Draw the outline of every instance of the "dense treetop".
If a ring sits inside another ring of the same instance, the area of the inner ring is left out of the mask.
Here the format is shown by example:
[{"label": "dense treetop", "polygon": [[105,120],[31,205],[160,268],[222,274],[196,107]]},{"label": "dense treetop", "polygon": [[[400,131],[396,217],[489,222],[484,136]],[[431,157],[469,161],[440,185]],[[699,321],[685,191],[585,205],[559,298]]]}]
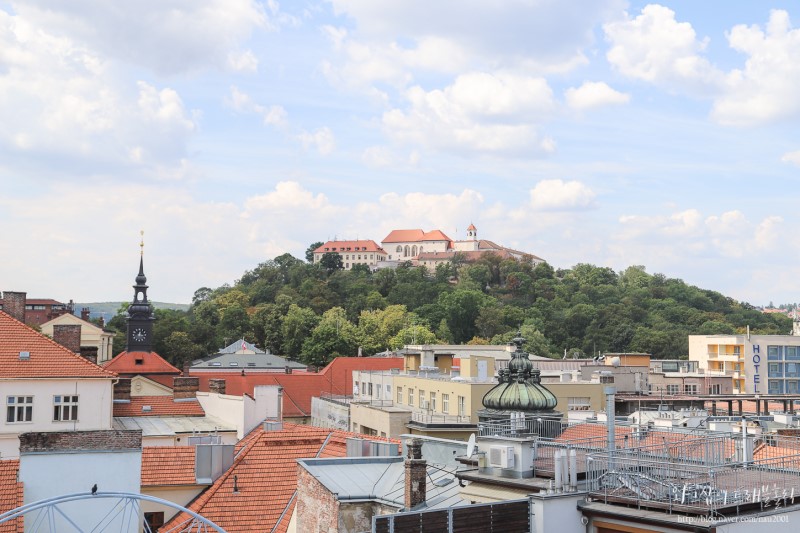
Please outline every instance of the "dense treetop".
[{"label": "dense treetop", "polygon": [[[556,271],[546,263],[536,265],[487,253],[475,263],[441,264],[432,272],[408,265],[372,272],[363,264],[345,272],[334,260],[315,265],[285,253],[246,272],[232,285],[197,289],[189,311],[156,310],[155,350],[175,364],[214,352],[241,337],[273,352],[311,364],[324,364],[336,356],[369,355],[406,344],[443,343],[503,344],[509,341],[521,326],[529,352],[556,358],[565,352],[587,355],[599,352],[648,352],[659,358],[677,358],[688,354],[688,335],[744,332],[748,324],[754,333],[785,334],[791,329],[791,319],[778,314],[765,314],[750,305],[660,274],[648,274],[643,266],[632,266],[620,272],[584,263]],[[122,312],[109,323],[123,333],[125,321]],[[124,333],[115,340],[116,351],[124,349]]]}]

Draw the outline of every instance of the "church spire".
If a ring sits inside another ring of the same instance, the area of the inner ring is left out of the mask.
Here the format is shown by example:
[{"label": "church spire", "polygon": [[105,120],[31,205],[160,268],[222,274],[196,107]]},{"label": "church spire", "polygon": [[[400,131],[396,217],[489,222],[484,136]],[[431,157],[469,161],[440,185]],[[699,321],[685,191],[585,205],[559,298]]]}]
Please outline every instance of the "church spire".
[{"label": "church spire", "polygon": [[127,351],[148,352],[152,351],[153,335],[153,323],[155,319],[152,306],[149,302],[147,296],[148,285],[143,266],[143,231],[141,231],[139,271],[135,279],[136,283],[133,287],[134,291],[134,298],[128,308]]}]

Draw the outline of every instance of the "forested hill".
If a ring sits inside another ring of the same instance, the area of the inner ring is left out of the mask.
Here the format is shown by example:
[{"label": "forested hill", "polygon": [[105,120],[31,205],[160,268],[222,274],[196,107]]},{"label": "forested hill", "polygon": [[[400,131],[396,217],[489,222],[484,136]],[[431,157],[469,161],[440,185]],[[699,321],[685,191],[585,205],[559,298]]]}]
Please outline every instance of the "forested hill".
[{"label": "forested hill", "polygon": [[[660,274],[648,274],[642,266],[632,266],[621,272],[581,263],[568,270],[555,270],[546,263],[536,266],[488,254],[473,264],[441,265],[431,274],[422,267],[407,266],[370,273],[366,266],[349,271],[322,268],[285,254],[244,273],[233,285],[196,290],[190,311],[157,310],[156,350],[174,363],[215,352],[219,348],[242,337],[270,351],[309,363],[321,364],[339,355],[371,354],[408,343],[506,343],[521,325],[529,352],[544,356],[561,357],[565,350],[589,355],[595,352],[648,352],[659,358],[676,358],[688,354],[688,335],[744,332],[747,326],[757,333],[786,334],[792,328],[789,317],[765,313],[713,291],[704,290]],[[124,327],[124,318],[116,316],[111,326]],[[114,342],[118,351],[124,347],[124,336]]]}]

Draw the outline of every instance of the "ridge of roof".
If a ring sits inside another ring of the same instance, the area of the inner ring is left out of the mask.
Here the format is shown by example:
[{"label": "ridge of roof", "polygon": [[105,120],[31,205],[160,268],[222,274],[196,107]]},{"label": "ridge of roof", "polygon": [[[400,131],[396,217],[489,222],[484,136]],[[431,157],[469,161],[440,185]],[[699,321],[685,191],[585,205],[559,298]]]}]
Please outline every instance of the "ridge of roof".
[{"label": "ridge of roof", "polygon": [[[129,352],[127,350],[120,353],[116,356],[103,364],[104,368],[111,370],[119,374],[144,374],[163,373],[180,375],[183,372],[168,362],[156,352],[133,351]],[[142,364],[136,364],[136,357],[142,356]]]}]

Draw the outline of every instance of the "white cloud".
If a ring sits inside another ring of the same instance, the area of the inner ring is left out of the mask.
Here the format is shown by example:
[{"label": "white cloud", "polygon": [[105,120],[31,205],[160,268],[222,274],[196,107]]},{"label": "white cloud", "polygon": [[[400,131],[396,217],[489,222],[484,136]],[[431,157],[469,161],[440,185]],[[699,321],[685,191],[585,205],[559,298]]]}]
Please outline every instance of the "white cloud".
[{"label": "white cloud", "polygon": [[51,33],[102,51],[105,56],[143,66],[161,74],[171,74],[208,67],[231,68],[230,57],[237,57],[234,63],[243,66],[252,65],[252,60],[239,46],[258,28],[273,29],[283,21],[279,12],[273,11],[268,15],[256,0],[197,0],[190,2],[179,0],[145,0],[138,2],[107,2],[100,0],[76,0],[68,2],[53,0],[32,0],[14,3],[14,11],[21,17]]},{"label": "white cloud", "polygon": [[675,18],[675,12],[668,8],[657,4],[650,4],[643,8],[641,14],[632,20],[626,15],[624,20],[607,23],[603,26],[607,40],[612,44],[606,56],[608,61],[624,75],[643,80],[670,88],[700,92],[714,88],[720,81],[720,73],[701,55],[708,44],[708,40],[699,41],[691,24],[686,22],[678,22]]},{"label": "white cloud", "polygon": [[227,64],[230,69],[234,71],[247,72],[256,72],[258,68],[258,59],[251,50],[245,50],[243,51],[233,51],[228,54]]},{"label": "white cloud", "polygon": [[406,94],[410,106],[408,110],[394,109],[383,114],[383,126],[387,134],[397,141],[427,148],[464,153],[535,155],[551,152],[554,147],[551,139],[542,139],[537,130],[537,123],[543,120],[554,107],[551,89],[544,79],[507,74],[493,74],[474,72],[458,76],[454,83],[443,90],[426,91],[418,86],[409,89]]},{"label": "white cloud", "polygon": [[800,91],[800,29],[792,29],[788,13],[782,10],[772,10],[765,31],[757,25],[736,25],[727,35],[731,48],[747,56],[744,68],[733,70],[727,74],[724,94],[715,101],[712,110],[712,117],[720,123],[730,125],[748,125],[794,117],[800,114],[800,101],[797,97]]},{"label": "white cloud", "polygon": [[578,110],[587,110],[608,105],[616,105],[629,103],[630,95],[615,90],[603,82],[584,82],[579,88],[569,88],[565,93],[566,102],[569,107]]},{"label": "white cloud", "polygon": [[531,207],[536,210],[558,211],[584,209],[593,207],[596,194],[584,184],[578,181],[571,181],[565,182],[559,179],[539,181],[534,188],[530,190],[530,197]]},{"label": "white cloud", "polygon": [[264,106],[253,101],[251,97],[237,88],[236,86],[231,86],[229,96],[225,98],[225,104],[240,113],[252,113],[260,116],[265,124],[273,126],[280,129],[286,129],[288,126],[288,114],[282,106],[278,105]]},{"label": "white cloud", "polygon": [[327,127],[320,127],[313,132],[303,131],[297,137],[306,150],[316,149],[319,154],[324,156],[329,155],[335,150],[336,145],[335,138],[331,130]]},{"label": "white cloud", "polygon": [[785,153],[780,160],[785,163],[789,163],[800,167],[800,150]]}]

